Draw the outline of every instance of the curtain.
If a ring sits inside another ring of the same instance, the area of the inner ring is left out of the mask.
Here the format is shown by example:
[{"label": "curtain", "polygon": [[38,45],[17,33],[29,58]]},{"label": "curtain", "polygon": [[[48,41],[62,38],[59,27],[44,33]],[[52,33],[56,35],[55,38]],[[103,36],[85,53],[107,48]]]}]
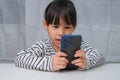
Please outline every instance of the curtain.
[{"label": "curtain", "polygon": [[16,51],[17,53],[20,49],[24,49],[25,47],[25,1],[23,0],[0,0],[0,60],[3,61],[13,61],[15,57]]},{"label": "curtain", "polygon": [[[52,0],[0,0],[0,62],[13,62],[15,58],[15,55],[21,50],[26,49],[30,47],[38,40],[40,40],[48,37],[47,32],[44,30],[42,21],[44,17],[44,11],[46,7]],[[75,31],[74,34],[81,34],[83,38],[83,40],[92,46],[96,48],[102,52],[106,59],[106,62],[120,62],[120,15],[120,0],[72,0],[75,5],[77,12],[77,26]]]}]

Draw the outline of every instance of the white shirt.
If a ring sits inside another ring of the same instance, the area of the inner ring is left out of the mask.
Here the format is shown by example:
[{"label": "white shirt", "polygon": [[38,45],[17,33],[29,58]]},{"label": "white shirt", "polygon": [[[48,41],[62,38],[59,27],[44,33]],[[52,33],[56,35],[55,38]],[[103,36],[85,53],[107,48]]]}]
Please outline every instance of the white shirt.
[{"label": "white shirt", "polygon": [[[26,49],[28,50],[23,50],[18,53],[17,53],[15,61],[15,65],[18,67],[26,68],[29,69],[40,70],[49,71],[53,71],[52,66],[52,58],[55,53],[56,53],[52,46],[51,41],[48,39],[44,40],[43,40],[36,42],[36,44],[32,46],[33,47]],[[96,49],[95,49],[90,46],[85,42],[82,42],[81,45],[81,50],[82,48],[85,52],[85,54],[87,61],[87,66],[83,69],[78,69],[81,70],[85,70],[89,69],[102,65],[104,62],[104,58],[101,52],[100,52]]]}]

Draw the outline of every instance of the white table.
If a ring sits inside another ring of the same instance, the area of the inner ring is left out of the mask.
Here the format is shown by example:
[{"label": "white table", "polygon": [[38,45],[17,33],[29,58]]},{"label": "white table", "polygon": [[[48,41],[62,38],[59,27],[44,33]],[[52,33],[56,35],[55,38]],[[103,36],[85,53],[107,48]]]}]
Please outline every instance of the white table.
[{"label": "white table", "polygon": [[11,63],[0,63],[0,80],[120,80],[120,63],[108,63],[100,67],[96,68],[86,71],[69,71],[55,72],[51,72],[39,71],[26,69],[15,67],[15,65]]}]

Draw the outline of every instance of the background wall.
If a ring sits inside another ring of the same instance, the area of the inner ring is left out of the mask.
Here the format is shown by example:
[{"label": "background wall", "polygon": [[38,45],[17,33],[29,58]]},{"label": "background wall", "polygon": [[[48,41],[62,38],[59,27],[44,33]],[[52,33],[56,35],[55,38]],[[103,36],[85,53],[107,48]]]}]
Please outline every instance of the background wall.
[{"label": "background wall", "polygon": [[[47,38],[47,33],[43,28],[42,20],[43,18],[44,11],[49,2],[53,0],[0,0],[0,62],[13,62],[15,58],[16,53],[18,52],[22,49],[26,49],[32,45],[38,40],[40,40],[44,38]],[[106,62],[120,62],[120,15],[120,0],[72,0],[74,3],[76,7],[77,11],[77,15],[78,21],[77,28],[74,33],[76,34],[80,34],[83,36],[83,40],[85,41],[94,47],[98,48],[104,55],[106,59]]]}]

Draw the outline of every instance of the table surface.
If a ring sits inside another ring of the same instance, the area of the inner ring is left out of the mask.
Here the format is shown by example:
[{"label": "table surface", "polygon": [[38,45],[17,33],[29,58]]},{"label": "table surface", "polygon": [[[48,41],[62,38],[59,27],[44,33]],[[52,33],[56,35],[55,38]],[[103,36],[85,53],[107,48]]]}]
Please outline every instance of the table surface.
[{"label": "table surface", "polygon": [[68,71],[54,72],[50,72],[42,71],[32,70],[26,69],[15,67],[15,65],[11,63],[0,63],[0,80],[120,80],[120,63],[108,63],[103,65],[103,66],[95,68],[90,70],[84,71],[77,71],[79,70],[73,71]]}]

